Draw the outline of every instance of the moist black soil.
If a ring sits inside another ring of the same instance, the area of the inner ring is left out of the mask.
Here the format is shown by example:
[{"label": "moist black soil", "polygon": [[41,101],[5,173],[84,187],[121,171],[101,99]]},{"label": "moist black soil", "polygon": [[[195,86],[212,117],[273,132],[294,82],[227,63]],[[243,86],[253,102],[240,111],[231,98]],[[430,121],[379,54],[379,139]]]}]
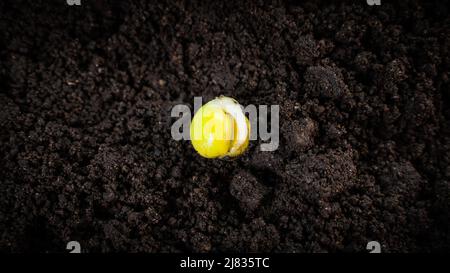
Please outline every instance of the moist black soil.
[{"label": "moist black soil", "polygon": [[[450,32],[449,7],[447,1],[381,1],[381,6],[368,6],[365,1],[334,3],[317,1],[265,3],[261,1],[201,1],[190,3],[179,1],[81,1],[82,6],[68,6],[65,1],[9,1],[0,2],[0,250],[4,252],[65,252],[67,241],[79,241],[84,252],[365,252],[368,241],[379,241],[384,252],[450,251],[450,94],[449,69]],[[203,96],[205,102],[220,95],[231,96],[244,105],[280,105],[280,146],[275,152],[260,152],[261,141],[252,141],[246,155],[234,160],[208,160],[197,155],[188,141],[174,141],[169,130],[175,119],[170,117],[171,108],[179,103],[193,107],[193,96]]]}]

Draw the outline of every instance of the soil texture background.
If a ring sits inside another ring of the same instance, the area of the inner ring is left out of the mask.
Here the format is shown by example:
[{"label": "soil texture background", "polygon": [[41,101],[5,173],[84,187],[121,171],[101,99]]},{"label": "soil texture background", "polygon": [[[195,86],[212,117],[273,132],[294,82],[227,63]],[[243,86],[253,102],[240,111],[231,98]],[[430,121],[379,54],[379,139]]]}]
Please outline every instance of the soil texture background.
[{"label": "soil texture background", "polygon": [[[449,71],[450,29],[449,4],[445,1],[382,1],[381,6],[368,6],[366,1],[333,3],[326,1],[291,2],[245,1],[143,1],[81,0],[81,6],[70,6],[64,1],[0,1],[0,252],[65,252],[67,241],[79,241],[84,252],[366,252],[366,243],[374,240],[380,242],[384,252],[450,252],[450,88]],[[208,160],[197,155],[188,141],[174,141],[169,130],[176,119],[170,117],[172,107],[178,104],[193,106],[193,96],[202,96],[205,102],[220,95],[231,96],[244,105],[280,105],[280,146],[275,152],[260,152],[261,141],[252,141],[245,155],[235,160]]]}]

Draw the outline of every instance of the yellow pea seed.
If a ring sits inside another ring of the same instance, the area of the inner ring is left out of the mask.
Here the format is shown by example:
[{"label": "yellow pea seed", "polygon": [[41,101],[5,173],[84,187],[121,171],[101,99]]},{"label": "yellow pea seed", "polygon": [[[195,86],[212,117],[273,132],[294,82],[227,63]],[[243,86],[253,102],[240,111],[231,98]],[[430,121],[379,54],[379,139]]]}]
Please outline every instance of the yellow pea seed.
[{"label": "yellow pea seed", "polygon": [[201,107],[194,116],[191,123],[190,130],[191,143],[196,151],[202,156],[206,158],[219,158],[228,156],[233,157],[241,155],[247,148],[249,143],[250,127],[249,121],[236,101],[230,98],[222,96],[211,101]]}]

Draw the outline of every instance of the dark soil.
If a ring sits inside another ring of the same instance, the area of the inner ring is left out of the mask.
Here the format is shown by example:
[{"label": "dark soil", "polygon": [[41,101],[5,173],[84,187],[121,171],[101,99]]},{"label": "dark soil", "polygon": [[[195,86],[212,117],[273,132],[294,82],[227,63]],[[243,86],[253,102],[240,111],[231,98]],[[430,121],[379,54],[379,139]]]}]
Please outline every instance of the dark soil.
[{"label": "dark soil", "polygon": [[[367,241],[380,241],[384,252],[450,251],[450,20],[448,1],[382,1],[381,6],[368,6],[366,2],[333,4],[329,2],[312,1],[301,4],[228,1],[188,4],[181,1],[82,1],[82,7],[68,6],[65,1],[29,1],[7,0],[0,4],[0,252],[65,252],[67,241],[78,240],[84,252],[138,251],[145,252],[365,252]],[[203,96],[205,101],[220,95],[232,96],[242,104],[280,104],[280,148],[274,152],[260,152],[260,141],[252,141],[248,152],[237,160],[210,160],[199,157],[187,141],[174,141],[171,137],[171,108],[179,102],[193,106],[193,96]]]}]

